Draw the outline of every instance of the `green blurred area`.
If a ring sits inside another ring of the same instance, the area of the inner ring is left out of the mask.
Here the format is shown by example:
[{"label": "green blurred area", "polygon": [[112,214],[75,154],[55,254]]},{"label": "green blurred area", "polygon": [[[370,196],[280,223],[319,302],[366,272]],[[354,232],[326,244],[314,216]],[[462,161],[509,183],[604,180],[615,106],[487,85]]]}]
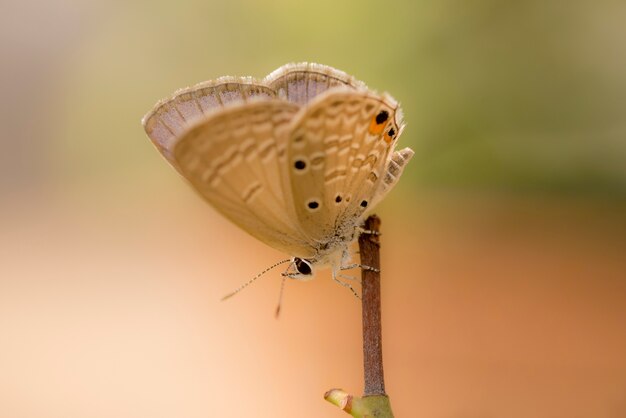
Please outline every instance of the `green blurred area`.
[{"label": "green blurred area", "polygon": [[[507,2],[494,0],[425,2],[404,0],[387,2],[319,0],[314,2],[272,1],[144,1],[120,2],[56,0],[14,7],[30,19],[32,25],[10,24],[4,41],[9,54],[35,62],[26,71],[5,71],[3,84],[32,99],[12,103],[3,113],[10,128],[4,139],[13,151],[5,155],[11,178],[32,179],[32,183],[50,182],[91,184],[99,179],[126,178],[145,164],[161,164],[141,129],[140,118],[157,100],[172,93],[175,89],[223,75],[251,75],[259,78],[288,61],[312,61],[330,65],[355,75],[374,89],[388,91],[402,103],[408,125],[401,141],[416,150],[416,157],[406,173],[404,183],[427,188],[500,191],[519,193],[567,193],[615,198],[626,197],[626,49],[626,4],[621,1],[539,1]],[[24,38],[33,37],[31,46]]]}]

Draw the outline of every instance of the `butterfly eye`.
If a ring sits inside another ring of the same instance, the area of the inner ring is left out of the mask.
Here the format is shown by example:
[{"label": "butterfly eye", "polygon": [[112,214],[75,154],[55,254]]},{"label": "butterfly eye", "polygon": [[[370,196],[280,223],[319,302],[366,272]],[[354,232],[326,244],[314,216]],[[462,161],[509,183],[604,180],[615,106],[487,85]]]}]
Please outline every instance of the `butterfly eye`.
[{"label": "butterfly eye", "polygon": [[297,257],[293,259],[295,260],[294,261],[297,272],[304,275],[311,275],[312,271],[311,264],[307,261],[303,259]]}]

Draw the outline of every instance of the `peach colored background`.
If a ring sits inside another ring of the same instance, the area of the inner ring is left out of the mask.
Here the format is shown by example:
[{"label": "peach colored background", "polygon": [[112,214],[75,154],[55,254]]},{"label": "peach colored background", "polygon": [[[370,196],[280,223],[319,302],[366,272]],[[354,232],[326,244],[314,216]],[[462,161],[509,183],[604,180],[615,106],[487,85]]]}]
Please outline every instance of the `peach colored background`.
[{"label": "peach colored background", "polygon": [[[123,201],[98,198],[54,204],[33,202],[3,216],[1,301],[0,409],[2,417],[343,416],[322,400],[323,391],[338,386],[358,394],[362,390],[359,304],[348,292],[332,283],[327,274],[309,283],[288,283],[281,319],[272,317],[279,289],[279,274],[269,275],[231,301],[221,304],[219,297],[281,256],[251,239],[220,218],[182,186],[173,204],[153,189],[147,202],[129,193]],[[397,416],[618,417],[626,415],[626,338],[625,227],[623,217],[606,209],[569,202],[567,214],[559,204],[437,198],[412,206],[379,212],[383,218],[383,317],[385,368],[388,388]],[[459,215],[458,206],[468,209]]]}]

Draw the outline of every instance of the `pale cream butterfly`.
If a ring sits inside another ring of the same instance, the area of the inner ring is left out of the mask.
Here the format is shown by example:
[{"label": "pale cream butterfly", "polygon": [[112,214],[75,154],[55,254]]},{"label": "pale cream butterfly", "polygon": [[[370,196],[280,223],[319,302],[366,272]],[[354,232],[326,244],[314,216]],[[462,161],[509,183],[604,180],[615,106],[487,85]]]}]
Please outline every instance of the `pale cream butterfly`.
[{"label": "pale cream butterfly", "polygon": [[401,110],[398,103],[387,93],[378,94],[350,75],[330,67],[311,63],[285,64],[263,79],[224,77],[175,92],[170,98],[160,101],[143,119],[144,130],[161,153],[204,198],[226,217],[257,239],[290,255],[289,259],[278,262],[227,296],[232,296],[270,269],[286,262],[291,262],[283,276],[303,280],[313,278],[316,268],[330,266],[333,279],[356,293],[349,284],[339,279],[342,270],[359,267],[350,263],[350,245],[363,230],[361,226],[367,213],[394,187],[414,152],[409,147],[395,151],[396,143],[404,127]]}]

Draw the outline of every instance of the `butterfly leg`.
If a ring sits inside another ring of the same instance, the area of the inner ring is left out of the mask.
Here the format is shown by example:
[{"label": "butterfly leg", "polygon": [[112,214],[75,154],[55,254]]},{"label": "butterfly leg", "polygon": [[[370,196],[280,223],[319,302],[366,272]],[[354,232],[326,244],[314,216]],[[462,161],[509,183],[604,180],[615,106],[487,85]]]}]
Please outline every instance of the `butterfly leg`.
[{"label": "butterfly leg", "polygon": [[[350,284],[342,281],[337,278],[337,274],[333,270],[332,276],[333,280],[344,287],[348,288],[357,299],[362,299]],[[339,275],[340,277],[342,276],[340,275]]]},{"label": "butterfly leg", "polygon": [[378,236],[382,235],[379,231],[375,231],[366,229],[362,227],[357,227],[359,234],[374,235]]},{"label": "butterfly leg", "polygon": [[339,277],[343,279],[351,280],[352,281],[356,281],[360,284],[362,284],[361,279],[357,277],[349,275],[339,274],[336,276]]},{"label": "butterfly leg", "polygon": [[381,271],[380,270],[370,266],[355,263],[350,265],[340,267],[340,270],[347,270],[361,267],[360,268],[367,271],[371,271],[379,273]]},{"label": "butterfly leg", "polygon": [[285,283],[288,276],[287,275],[283,273],[283,277],[281,281],[281,285],[279,294],[279,298],[277,306],[275,312],[275,318],[279,319],[278,318],[279,316],[281,311],[283,295]]},{"label": "butterfly leg", "polygon": [[293,279],[297,279],[298,277],[298,273],[292,273],[284,272],[280,274],[284,277],[287,277]]}]

